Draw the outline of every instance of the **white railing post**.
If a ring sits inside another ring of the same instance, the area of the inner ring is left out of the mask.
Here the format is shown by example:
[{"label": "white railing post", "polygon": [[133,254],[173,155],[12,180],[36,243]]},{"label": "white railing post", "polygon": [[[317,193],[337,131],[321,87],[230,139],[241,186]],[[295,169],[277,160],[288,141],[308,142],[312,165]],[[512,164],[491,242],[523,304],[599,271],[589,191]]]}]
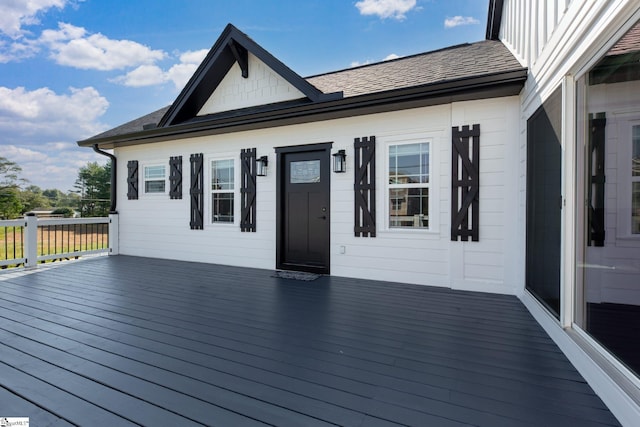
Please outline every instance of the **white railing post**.
[{"label": "white railing post", "polygon": [[119,255],[119,216],[117,212],[111,212],[109,215],[109,255]]},{"label": "white railing post", "polygon": [[30,268],[37,267],[38,260],[37,247],[37,233],[38,221],[36,215],[31,212],[25,214],[25,219],[26,225],[25,230],[24,255],[26,259],[25,264],[25,268]]}]

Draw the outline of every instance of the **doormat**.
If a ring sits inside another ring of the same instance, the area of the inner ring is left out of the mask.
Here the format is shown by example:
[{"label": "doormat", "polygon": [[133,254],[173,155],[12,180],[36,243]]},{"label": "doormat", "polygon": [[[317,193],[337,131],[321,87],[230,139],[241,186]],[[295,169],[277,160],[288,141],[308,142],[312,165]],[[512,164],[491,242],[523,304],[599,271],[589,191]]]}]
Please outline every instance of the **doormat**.
[{"label": "doormat", "polygon": [[311,281],[315,280],[321,276],[317,274],[305,272],[291,271],[283,271],[277,270],[279,271],[275,271],[272,277],[287,279],[306,281]]}]

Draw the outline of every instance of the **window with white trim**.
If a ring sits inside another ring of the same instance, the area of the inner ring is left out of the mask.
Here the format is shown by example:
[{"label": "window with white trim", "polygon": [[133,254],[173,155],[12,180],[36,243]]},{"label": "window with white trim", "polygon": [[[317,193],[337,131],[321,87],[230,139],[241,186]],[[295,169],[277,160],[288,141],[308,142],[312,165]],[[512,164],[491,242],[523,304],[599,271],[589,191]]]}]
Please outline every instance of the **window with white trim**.
[{"label": "window with white trim", "polygon": [[631,234],[640,235],[640,125],[634,125],[632,128],[632,138],[631,145],[632,153],[630,162],[631,164],[631,172],[630,176],[631,182]]},{"label": "window with white trim", "polygon": [[211,219],[212,223],[234,223],[235,179],[235,163],[233,159],[211,160]]},{"label": "window with white trim", "polygon": [[430,179],[430,144],[425,142],[388,145],[388,171],[389,175],[388,202],[389,228],[416,228],[429,229],[429,201]]},{"label": "window with white trim", "polygon": [[150,165],[148,166],[144,166],[144,173],[143,177],[144,183],[144,192],[148,194],[152,194],[165,193],[166,185],[166,165]]}]

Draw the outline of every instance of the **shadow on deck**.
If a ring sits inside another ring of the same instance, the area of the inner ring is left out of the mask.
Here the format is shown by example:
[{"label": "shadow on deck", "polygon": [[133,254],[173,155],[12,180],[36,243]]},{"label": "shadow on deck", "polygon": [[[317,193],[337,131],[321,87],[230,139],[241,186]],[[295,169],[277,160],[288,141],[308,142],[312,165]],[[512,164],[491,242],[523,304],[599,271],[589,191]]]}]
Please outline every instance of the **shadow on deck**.
[{"label": "shadow on deck", "polygon": [[108,426],[127,425],[325,425],[374,426],[397,425],[430,426],[570,426],[619,425],[613,416],[516,297],[326,276],[310,282],[271,277],[271,271],[123,256],[116,256],[72,263],[26,275],[0,275],[0,416],[30,417],[31,426],[67,425]]}]

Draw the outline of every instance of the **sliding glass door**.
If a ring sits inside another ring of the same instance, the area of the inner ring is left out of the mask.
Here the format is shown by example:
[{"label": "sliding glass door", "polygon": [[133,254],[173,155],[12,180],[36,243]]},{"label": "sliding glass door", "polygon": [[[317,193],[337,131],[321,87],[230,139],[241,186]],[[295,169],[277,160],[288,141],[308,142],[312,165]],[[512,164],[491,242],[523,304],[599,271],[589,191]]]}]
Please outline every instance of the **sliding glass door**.
[{"label": "sliding glass door", "polygon": [[640,25],[636,25],[624,36],[577,82],[578,98],[578,189],[583,201],[578,218],[580,234],[577,238],[578,247],[576,323],[637,375],[640,374],[640,64]]}]

